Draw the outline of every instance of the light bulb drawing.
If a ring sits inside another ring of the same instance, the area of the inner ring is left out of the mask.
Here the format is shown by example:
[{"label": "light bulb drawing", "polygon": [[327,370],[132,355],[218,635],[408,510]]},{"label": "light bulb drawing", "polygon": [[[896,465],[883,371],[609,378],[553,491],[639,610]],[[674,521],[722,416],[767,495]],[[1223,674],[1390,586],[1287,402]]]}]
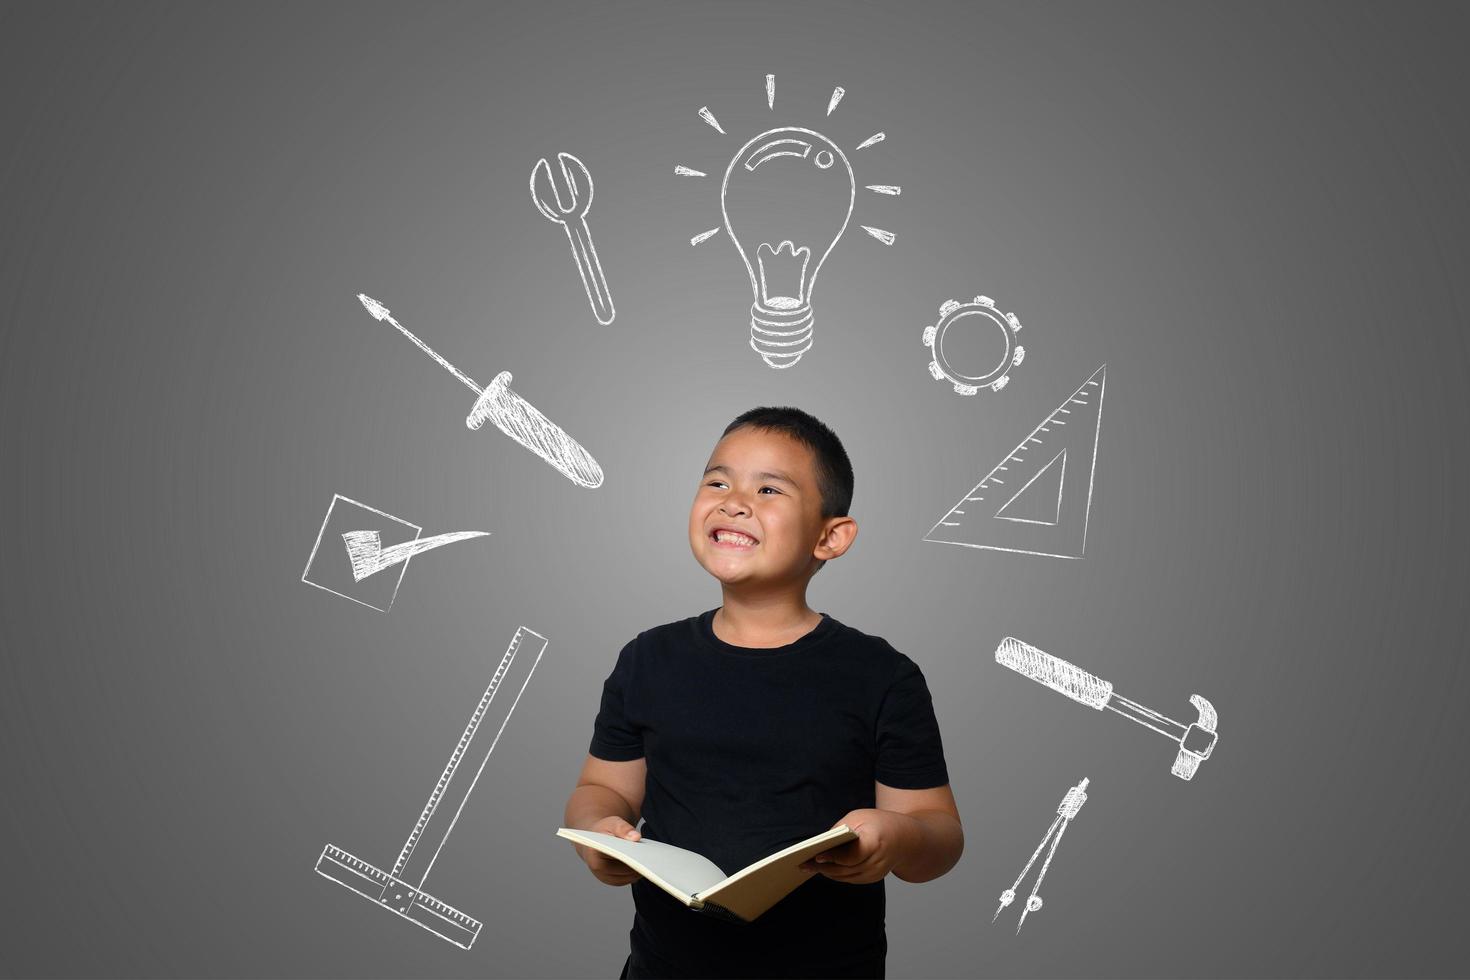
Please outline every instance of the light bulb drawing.
[{"label": "light bulb drawing", "polygon": [[812,345],[814,320],[810,298],[820,268],[848,226],[855,197],[853,170],[842,150],[821,134],[797,126],[765,131],[747,142],[729,163],[721,193],[725,228],[744,262],[755,297],[751,309],[751,345],[771,368],[792,367]]},{"label": "light bulb drawing", "polygon": [[[812,296],[820,270],[851,223],[858,185],[848,155],[828,136],[800,125],[770,128],[747,140],[728,162],[721,187],[722,225],[691,236],[690,245],[697,245],[725,231],[741,257],[751,290],[750,345],[772,369],[792,368],[813,345],[815,324]],[[891,231],[863,225],[865,233],[887,246],[897,238]],[[865,189],[886,197],[897,197],[902,190],[895,184],[871,184]],[[727,133],[707,105],[697,113],[716,133]],[[768,109],[775,110],[775,77],[765,76]],[[706,172],[680,164],[674,168],[678,176],[704,177]],[[838,86],[826,107],[830,117],[846,92]],[[857,146],[863,148],[882,142],[886,135],[878,132]]]}]

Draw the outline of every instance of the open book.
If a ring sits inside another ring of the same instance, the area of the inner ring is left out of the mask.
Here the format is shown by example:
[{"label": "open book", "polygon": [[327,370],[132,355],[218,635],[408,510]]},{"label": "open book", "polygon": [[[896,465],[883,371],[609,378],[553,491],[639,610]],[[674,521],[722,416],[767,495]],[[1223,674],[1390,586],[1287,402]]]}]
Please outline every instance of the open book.
[{"label": "open book", "polygon": [[819,853],[858,838],[845,823],[783,849],[727,877],[712,861],[690,850],[647,839],[632,841],[604,833],[559,828],[556,835],[592,848],[623,863],[694,910],[744,922],[753,921],[812,876],[798,866]]}]

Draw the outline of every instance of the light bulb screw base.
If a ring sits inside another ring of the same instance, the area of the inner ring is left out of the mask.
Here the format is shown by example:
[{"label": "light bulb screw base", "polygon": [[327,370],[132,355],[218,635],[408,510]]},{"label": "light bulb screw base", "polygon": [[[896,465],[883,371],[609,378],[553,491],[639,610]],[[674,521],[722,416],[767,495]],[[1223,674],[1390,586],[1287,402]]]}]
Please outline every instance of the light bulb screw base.
[{"label": "light bulb screw base", "polygon": [[771,368],[782,369],[795,365],[812,346],[814,317],[810,303],[793,309],[773,309],[758,302],[751,306],[751,346]]}]

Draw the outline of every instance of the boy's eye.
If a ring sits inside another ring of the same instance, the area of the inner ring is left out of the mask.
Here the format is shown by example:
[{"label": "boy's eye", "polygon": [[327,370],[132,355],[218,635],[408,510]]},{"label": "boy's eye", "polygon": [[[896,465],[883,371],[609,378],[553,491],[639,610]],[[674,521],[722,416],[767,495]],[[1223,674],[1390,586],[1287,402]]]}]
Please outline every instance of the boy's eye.
[{"label": "boy's eye", "polygon": [[762,487],[759,492],[763,493],[768,490],[774,493],[781,493],[776,488],[767,486],[768,487]]},{"label": "boy's eye", "polygon": [[726,485],[722,482],[724,481],[719,481],[711,481],[705,485],[715,487],[721,487]]}]

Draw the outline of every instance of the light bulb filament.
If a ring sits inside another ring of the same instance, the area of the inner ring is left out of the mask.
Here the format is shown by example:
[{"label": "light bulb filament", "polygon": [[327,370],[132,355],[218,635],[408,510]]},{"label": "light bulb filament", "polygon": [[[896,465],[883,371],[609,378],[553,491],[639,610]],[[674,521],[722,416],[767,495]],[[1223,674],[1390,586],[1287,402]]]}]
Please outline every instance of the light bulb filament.
[{"label": "light bulb filament", "polygon": [[808,293],[807,272],[811,257],[811,249],[807,247],[796,248],[789,239],[774,248],[768,243],[761,243],[757,250],[761,294],[760,305],[773,312],[796,311],[806,305]]}]

